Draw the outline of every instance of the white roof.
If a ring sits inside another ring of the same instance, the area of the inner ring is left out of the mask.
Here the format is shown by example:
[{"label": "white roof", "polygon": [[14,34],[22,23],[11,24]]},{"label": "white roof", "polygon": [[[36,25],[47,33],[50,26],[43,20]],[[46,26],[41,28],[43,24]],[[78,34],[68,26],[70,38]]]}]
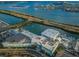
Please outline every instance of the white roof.
[{"label": "white roof", "polygon": [[46,38],[42,36],[36,36],[32,38],[32,42],[37,42],[35,43],[39,44],[45,40],[46,40]]},{"label": "white roof", "polygon": [[79,51],[79,41],[77,41],[75,48],[76,51]]},{"label": "white roof", "polygon": [[59,31],[52,29],[46,29],[45,31],[41,33],[43,35],[48,37],[53,38],[58,34],[59,34]]},{"label": "white roof", "polygon": [[[59,42],[55,41],[57,42],[51,42],[51,44],[48,40],[45,44],[43,42],[46,42],[44,41],[43,40],[42,44],[43,47],[51,51],[52,54],[54,51],[55,51],[59,44]],[[53,43],[53,44],[52,45],[52,43]]]},{"label": "white roof", "polygon": [[38,35],[35,34],[30,32],[31,31],[29,31],[22,29],[22,32],[21,33],[31,38],[38,36]]},{"label": "white roof", "polygon": [[55,47],[54,44],[55,46],[56,42],[51,42],[46,40],[46,38],[42,36],[40,36],[32,38],[32,42],[34,42],[35,44],[35,42],[40,45],[41,45],[47,49],[52,51]]}]

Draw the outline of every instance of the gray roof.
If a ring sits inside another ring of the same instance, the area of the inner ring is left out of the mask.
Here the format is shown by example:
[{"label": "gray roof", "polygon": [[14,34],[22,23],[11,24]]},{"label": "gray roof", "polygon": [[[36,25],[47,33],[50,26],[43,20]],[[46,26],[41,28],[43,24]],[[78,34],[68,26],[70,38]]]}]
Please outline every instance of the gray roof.
[{"label": "gray roof", "polygon": [[28,42],[28,43],[31,42],[31,39],[28,37],[24,35],[19,33],[20,34],[17,34],[8,38],[6,38],[6,41],[9,42],[19,42],[23,40],[23,39],[27,39],[25,41],[25,43]]},{"label": "gray roof", "polygon": [[5,27],[9,25],[4,22],[0,20],[0,32],[1,32],[7,29],[7,28]]},{"label": "gray roof", "polygon": [[8,25],[3,22],[0,22],[0,28],[6,26]]},{"label": "gray roof", "polygon": [[[31,42],[31,39],[28,37],[20,33],[18,34],[15,33],[15,35],[12,35],[11,34],[14,33],[12,31],[10,32],[8,32],[8,34],[10,34],[11,36],[10,36],[7,38],[6,39],[7,42],[19,42],[23,40],[24,39],[26,39],[25,42]],[[3,31],[7,29],[6,26],[8,26],[8,24],[0,20],[0,31]],[[7,35],[7,32],[6,34]]]}]

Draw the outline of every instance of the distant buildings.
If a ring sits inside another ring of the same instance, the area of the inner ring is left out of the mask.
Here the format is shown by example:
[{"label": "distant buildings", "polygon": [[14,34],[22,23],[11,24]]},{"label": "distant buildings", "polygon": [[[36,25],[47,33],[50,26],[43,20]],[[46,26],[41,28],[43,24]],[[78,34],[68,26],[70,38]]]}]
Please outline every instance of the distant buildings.
[{"label": "distant buildings", "polygon": [[79,12],[79,3],[71,3],[65,2],[64,5],[64,9],[65,11],[74,12]]}]

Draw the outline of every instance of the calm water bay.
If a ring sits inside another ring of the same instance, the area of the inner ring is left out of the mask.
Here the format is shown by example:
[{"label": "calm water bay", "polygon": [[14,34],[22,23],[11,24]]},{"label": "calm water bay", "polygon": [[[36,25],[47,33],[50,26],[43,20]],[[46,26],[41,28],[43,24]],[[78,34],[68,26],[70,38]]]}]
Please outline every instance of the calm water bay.
[{"label": "calm water bay", "polygon": [[[79,26],[79,13],[71,12],[67,12],[63,10],[53,10],[41,9],[37,9],[33,7],[39,5],[44,5],[53,4],[53,2],[15,2],[17,3],[13,2],[15,3],[0,3],[0,9],[3,10],[12,10],[22,13],[31,15],[36,16],[42,18],[46,20],[47,18],[47,20],[51,20],[62,23],[75,25]],[[33,25],[26,26],[23,28],[30,31],[36,34],[39,34],[39,36],[41,32],[48,28],[52,28],[58,30],[63,34],[63,33],[67,35],[64,35],[64,36],[68,35],[66,36],[71,37],[73,39],[78,39],[79,37],[78,38],[79,35],[74,34],[66,32],[62,30],[55,28],[42,25],[36,24],[31,24]],[[1,14],[0,15],[0,20],[2,20],[10,24],[14,24],[22,21],[22,19],[7,15]],[[12,7],[14,6],[20,6],[18,7]]]}]

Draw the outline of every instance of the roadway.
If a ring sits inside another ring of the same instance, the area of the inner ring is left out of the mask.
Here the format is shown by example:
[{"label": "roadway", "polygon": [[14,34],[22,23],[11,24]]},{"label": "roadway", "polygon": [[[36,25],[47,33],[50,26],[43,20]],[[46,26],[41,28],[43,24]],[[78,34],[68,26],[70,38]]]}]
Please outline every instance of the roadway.
[{"label": "roadway", "polygon": [[70,32],[77,33],[79,34],[79,26],[76,26],[68,24],[58,23],[59,22],[50,21],[45,19],[44,21],[44,19],[33,16],[25,14],[20,13],[15,11],[4,10],[0,10],[0,13],[9,15],[23,19],[24,21],[28,21],[33,23],[42,24],[42,25],[54,27],[59,28],[66,31]]},{"label": "roadway", "polygon": [[21,56],[34,57],[44,57],[48,56],[44,54],[33,49],[27,48],[0,48],[0,55],[8,57],[12,56],[16,56],[19,57],[17,56],[23,57]]}]

